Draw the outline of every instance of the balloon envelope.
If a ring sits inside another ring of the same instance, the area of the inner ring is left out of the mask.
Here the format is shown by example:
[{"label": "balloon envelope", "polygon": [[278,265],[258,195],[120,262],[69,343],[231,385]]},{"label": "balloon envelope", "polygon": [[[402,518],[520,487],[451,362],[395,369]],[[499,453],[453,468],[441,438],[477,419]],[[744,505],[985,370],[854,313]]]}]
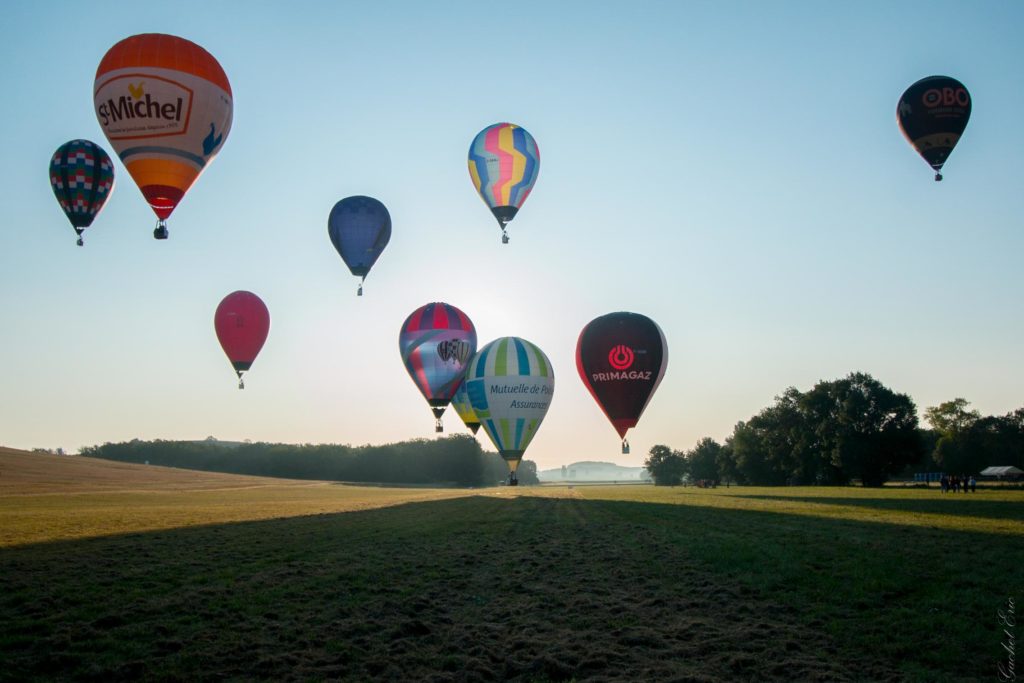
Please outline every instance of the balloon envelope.
[{"label": "balloon envelope", "polygon": [[475,435],[478,431],[480,427],[480,423],[472,407],[466,387],[466,382],[462,381],[459,385],[451,401],[451,404],[455,411],[468,429]]},{"label": "balloon envelope", "polygon": [[488,343],[473,357],[466,375],[466,388],[474,413],[502,457],[508,462],[510,470],[514,472],[546,414],[553,396],[554,374],[550,361],[540,349],[529,341],[516,337],[503,337]]},{"label": "balloon envelope", "polygon": [[72,140],[60,146],[51,159],[49,170],[51,186],[60,205],[76,232],[80,235],[94,220],[113,191],[114,181],[114,169],[111,159],[101,147],[88,140]]},{"label": "balloon envelope", "polygon": [[581,378],[622,439],[628,430],[634,427],[664,376],[668,358],[667,344],[660,328],[653,320],[641,314],[626,312],[616,312],[596,318],[584,327],[579,337],[576,352],[577,369]]},{"label": "balloon envelope", "polygon": [[468,163],[471,179],[477,191],[495,216],[503,230],[508,222],[512,220],[530,193],[536,181],[539,170],[540,159],[539,150],[533,137],[523,128],[511,123],[498,123],[487,127],[474,137],[469,150]]},{"label": "balloon envelope", "polygon": [[227,295],[217,307],[214,321],[217,337],[225,353],[239,377],[249,369],[262,348],[268,335],[270,324],[269,312],[263,301],[256,295],[248,291],[240,290]]},{"label": "balloon envelope", "polygon": [[391,218],[385,206],[374,198],[362,196],[353,196],[341,200],[335,204],[330,213],[328,221],[328,234],[335,248],[354,276],[365,278],[391,238]]},{"label": "balloon envelope", "polygon": [[161,222],[168,218],[187,191],[218,153],[229,133],[232,121],[232,91],[226,75],[217,60],[201,47],[183,38],[161,34],[143,34],[127,38],[114,45],[100,61],[94,84],[94,104],[97,118],[107,138]]},{"label": "balloon envelope", "polygon": [[898,124],[905,137],[915,149],[936,172],[936,180],[941,180],[940,171],[965,129],[971,115],[971,98],[965,86],[954,78],[943,76],[932,76],[923,79],[910,86],[900,98],[897,109]]},{"label": "balloon envelope", "polygon": [[399,343],[402,360],[410,376],[439,420],[462,380],[468,363],[476,350],[477,340],[475,329],[468,316],[456,307],[442,302],[434,302],[422,306],[409,315],[402,326],[399,337]]}]

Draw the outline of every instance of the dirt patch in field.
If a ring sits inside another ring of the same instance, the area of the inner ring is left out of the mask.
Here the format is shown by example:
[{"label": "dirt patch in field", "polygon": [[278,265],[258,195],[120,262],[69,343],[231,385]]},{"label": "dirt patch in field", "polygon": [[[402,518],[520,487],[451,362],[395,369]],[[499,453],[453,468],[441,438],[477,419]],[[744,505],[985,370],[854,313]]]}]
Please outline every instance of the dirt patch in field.
[{"label": "dirt patch in field", "polygon": [[867,657],[855,661],[812,619],[702,567],[685,545],[670,542],[652,526],[634,523],[599,503],[566,499],[475,497],[362,512],[202,528],[0,551],[0,655],[14,678],[53,677],[112,680],[188,679],[492,681],[792,681],[895,680],[891,669]]}]

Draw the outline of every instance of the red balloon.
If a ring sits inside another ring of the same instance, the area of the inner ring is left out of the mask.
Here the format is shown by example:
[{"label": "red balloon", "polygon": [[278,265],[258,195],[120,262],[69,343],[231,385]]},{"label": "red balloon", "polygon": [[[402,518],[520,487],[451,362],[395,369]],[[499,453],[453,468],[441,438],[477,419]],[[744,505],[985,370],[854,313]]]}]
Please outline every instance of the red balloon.
[{"label": "red balloon", "polygon": [[617,312],[599,317],[587,324],[579,336],[576,353],[577,369],[582,380],[623,440],[623,453],[629,453],[629,445],[625,438],[626,432],[636,424],[662,379],[667,366],[668,350],[664,335],[658,325],[648,317],[637,313]]},{"label": "red balloon", "polygon": [[242,373],[248,371],[264,344],[268,335],[270,324],[269,312],[263,301],[256,294],[241,290],[230,294],[223,299],[217,308],[214,321],[217,336],[222,347],[238,376],[240,389],[244,388]]}]

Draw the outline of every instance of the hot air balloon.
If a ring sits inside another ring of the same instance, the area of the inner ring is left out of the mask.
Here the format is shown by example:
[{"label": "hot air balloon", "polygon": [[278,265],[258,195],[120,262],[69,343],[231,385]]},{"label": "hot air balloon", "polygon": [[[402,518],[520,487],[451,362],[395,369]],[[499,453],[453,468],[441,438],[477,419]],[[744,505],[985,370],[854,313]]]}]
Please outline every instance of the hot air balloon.
[{"label": "hot air balloon", "polygon": [[232,121],[232,91],[226,75],[217,60],[201,47],[183,38],[161,34],[143,34],[127,38],[114,45],[99,63],[94,84],[94,102],[97,118],[105,134],[159,220],[153,236],[159,240],[167,237],[166,221],[185,194],[218,153],[229,133]]},{"label": "hot air balloon", "polygon": [[390,239],[391,233],[391,221],[389,213],[384,205],[374,198],[362,196],[352,196],[341,200],[335,204],[330,213],[328,221],[328,234],[335,248],[353,275],[361,278],[357,293],[360,297],[363,292],[363,281]]},{"label": "hot air balloon", "polygon": [[105,151],[93,142],[86,140],[72,140],[60,146],[52,157],[49,170],[51,186],[57,199],[78,236],[77,245],[83,247],[82,233],[94,220],[113,191],[114,181],[114,171],[112,161]]},{"label": "hot air balloon", "polygon": [[239,379],[239,389],[244,389],[243,373],[248,371],[266,341],[270,326],[270,319],[267,307],[259,297],[251,292],[240,290],[227,295],[217,307],[214,321],[217,337],[224,351],[231,363]]},{"label": "hot air balloon", "polygon": [[466,382],[462,381],[459,385],[451,401],[452,406],[467,428],[475,435],[478,431],[480,427],[480,423],[472,407],[466,388]]},{"label": "hot air balloon", "polygon": [[617,312],[598,317],[586,325],[579,336],[576,352],[577,369],[582,380],[622,439],[622,453],[629,453],[629,444],[625,437],[627,431],[635,426],[662,379],[667,366],[668,350],[664,335],[656,323],[644,315],[627,312]]},{"label": "hot air balloon", "polygon": [[476,350],[477,339],[475,329],[468,316],[456,307],[440,302],[425,304],[408,316],[401,328],[399,342],[401,357],[410,376],[429,404],[435,417],[435,432],[443,432],[441,417],[462,380],[467,364]]},{"label": "hot air balloon", "polygon": [[932,76],[920,80],[909,87],[900,98],[897,109],[897,120],[902,133],[915,149],[935,171],[935,181],[942,181],[941,169],[963,133],[971,114],[971,98],[965,86],[955,79],[944,76]]},{"label": "hot air balloon", "polygon": [[517,337],[504,337],[488,343],[471,360],[466,376],[466,388],[474,413],[500,454],[507,462],[510,470],[509,485],[517,485],[516,469],[546,414],[553,396],[554,382],[553,368],[546,355],[533,343]]},{"label": "hot air balloon", "polygon": [[502,231],[502,243],[509,243],[506,226],[515,216],[530,193],[536,181],[539,170],[540,157],[537,145],[533,138],[525,129],[510,123],[498,123],[487,127],[475,137],[469,149],[468,162],[469,170],[474,186],[497,220]]}]

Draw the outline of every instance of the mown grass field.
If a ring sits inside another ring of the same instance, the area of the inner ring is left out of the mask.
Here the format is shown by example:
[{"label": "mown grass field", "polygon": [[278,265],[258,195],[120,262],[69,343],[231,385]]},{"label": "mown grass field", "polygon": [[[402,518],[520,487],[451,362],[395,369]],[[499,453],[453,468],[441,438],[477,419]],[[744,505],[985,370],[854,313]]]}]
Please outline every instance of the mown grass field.
[{"label": "mown grass field", "polygon": [[[0,488],[0,680],[511,680],[530,681],[997,680],[997,664],[1006,661],[998,613],[1011,597],[1020,605],[1024,558],[1024,491],[940,495],[937,490],[780,488],[667,489],[641,486],[470,490],[381,489],[229,477],[197,474],[196,488],[153,482],[168,473],[145,467],[130,488],[88,487],[81,472],[75,493],[65,493],[59,477],[25,495]],[[0,455],[0,479],[11,476],[11,464]]]}]

